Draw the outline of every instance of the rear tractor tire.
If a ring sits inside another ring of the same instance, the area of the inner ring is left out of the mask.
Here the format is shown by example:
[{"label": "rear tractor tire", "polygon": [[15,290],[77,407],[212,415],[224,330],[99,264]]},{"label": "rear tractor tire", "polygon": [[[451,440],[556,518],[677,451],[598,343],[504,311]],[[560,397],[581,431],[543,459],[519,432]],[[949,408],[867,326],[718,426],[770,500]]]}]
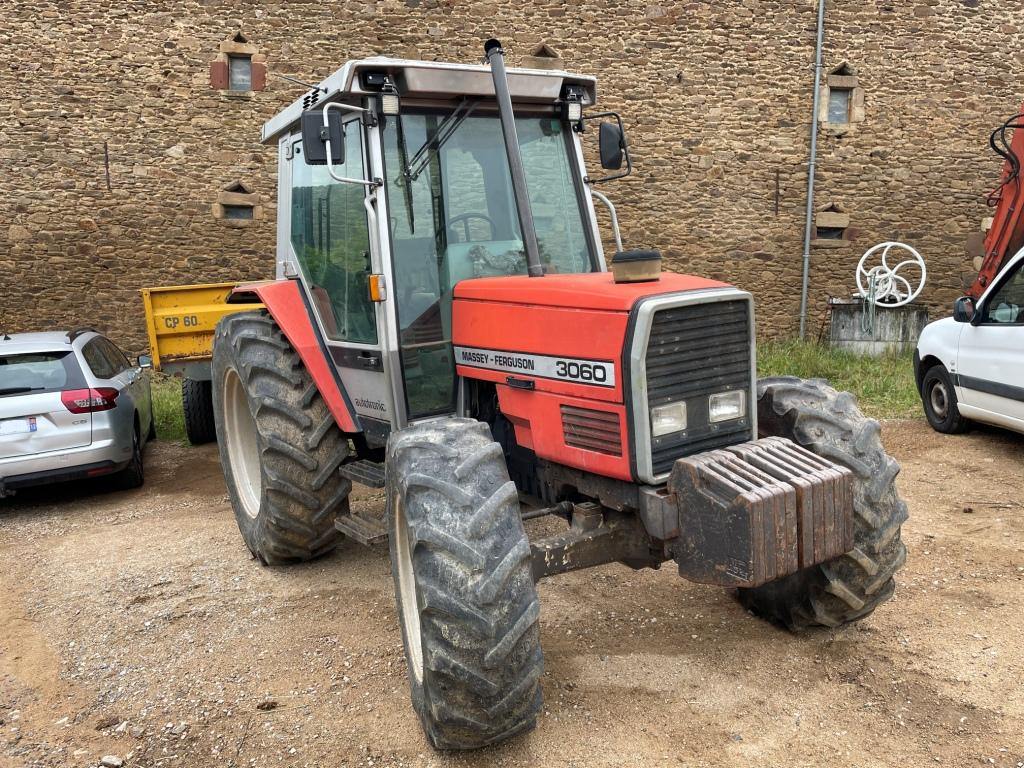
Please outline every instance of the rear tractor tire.
[{"label": "rear tractor tire", "polygon": [[217,324],[213,350],[213,402],[221,463],[238,527],[250,552],[266,566],[311,560],[333,550],[340,536],[333,525],[337,514],[346,512],[351,483],[337,472],[348,453],[348,444],[298,355],[266,310],[228,315]]},{"label": "rear tractor tire", "polygon": [[793,377],[778,377],[758,381],[758,420],[760,436],[787,437],[808,450],[851,470],[854,476],[855,549],[838,558],[753,589],[740,589],[738,596],[744,606],[763,617],[796,631],[815,626],[835,627],[864,618],[894,595],[894,574],[905,564],[906,550],[901,540],[901,525],[907,518],[907,508],[896,490],[895,481],[900,467],[882,448],[879,423],[862,415],[852,394],[837,391],[821,380],[803,380]]},{"label": "rear tractor tire", "polygon": [[539,603],[532,575],[530,546],[522,524],[516,487],[509,479],[504,456],[485,424],[470,419],[453,418],[418,424],[392,435],[388,446],[386,487],[391,554],[397,606],[404,641],[412,701],[431,745],[439,749],[474,749],[505,739],[534,726],[543,701],[539,681],[544,668],[539,635]]},{"label": "rear tractor tire", "polygon": [[182,384],[182,403],[186,435],[191,445],[199,445],[217,441],[213,404],[212,381],[201,381],[185,378]]}]

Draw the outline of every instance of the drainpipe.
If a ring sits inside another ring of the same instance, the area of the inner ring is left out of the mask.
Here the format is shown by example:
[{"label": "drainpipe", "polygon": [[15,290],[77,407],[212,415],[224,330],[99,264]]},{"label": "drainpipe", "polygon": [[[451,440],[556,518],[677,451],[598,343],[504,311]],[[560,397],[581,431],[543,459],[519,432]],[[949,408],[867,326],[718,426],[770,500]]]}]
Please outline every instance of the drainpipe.
[{"label": "drainpipe", "polygon": [[817,38],[810,151],[810,158],[808,171],[807,197],[804,244],[799,335],[801,340],[805,339],[807,322],[810,263],[810,253],[814,215],[814,199],[817,152],[817,142],[819,127],[820,88],[824,37],[825,13],[825,0],[818,0]]}]

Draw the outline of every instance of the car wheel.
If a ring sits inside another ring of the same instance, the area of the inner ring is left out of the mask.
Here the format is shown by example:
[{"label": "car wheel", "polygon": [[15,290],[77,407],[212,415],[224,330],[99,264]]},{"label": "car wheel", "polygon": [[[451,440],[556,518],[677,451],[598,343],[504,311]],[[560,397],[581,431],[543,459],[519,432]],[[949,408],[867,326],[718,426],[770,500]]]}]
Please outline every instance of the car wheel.
[{"label": "car wheel", "polygon": [[124,490],[137,488],[142,486],[144,482],[144,465],[142,453],[142,443],[138,425],[133,429],[132,446],[132,456],[127,466],[114,476],[115,486],[119,489]]},{"label": "car wheel", "polygon": [[943,433],[952,434],[965,432],[969,427],[969,421],[960,414],[957,398],[951,377],[945,367],[939,364],[928,369],[923,379],[921,396],[926,417],[929,423],[935,430]]}]

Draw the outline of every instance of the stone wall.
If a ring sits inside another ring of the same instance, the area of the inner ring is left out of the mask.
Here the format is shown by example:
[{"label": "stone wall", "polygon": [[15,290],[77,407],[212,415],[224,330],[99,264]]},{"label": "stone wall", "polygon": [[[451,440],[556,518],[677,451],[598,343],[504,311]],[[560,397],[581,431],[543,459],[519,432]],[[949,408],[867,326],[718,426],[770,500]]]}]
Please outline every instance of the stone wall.
[{"label": "stone wall", "polygon": [[[632,143],[636,173],[604,189],[617,202],[627,244],[662,248],[671,269],[722,277],[757,294],[761,335],[791,334],[797,323],[816,8],[811,0],[739,0],[700,2],[445,0],[237,2],[200,1],[0,0],[0,327],[14,331],[93,323],[136,352],[146,344],[138,288],[151,285],[260,278],[273,275],[275,151],[258,144],[259,126],[302,92],[278,74],[315,82],[349,58],[383,54],[463,61],[479,60],[482,40],[497,34],[518,62],[543,39],[574,70],[597,73],[604,107],[622,111]],[[835,204],[850,215],[849,241],[813,251],[810,329],[817,334],[829,295],[849,295],[855,263],[867,246],[884,239],[905,239],[921,249],[932,269],[925,298],[935,311],[944,313],[972,269],[963,244],[987,213],[983,200],[1000,170],[986,143],[989,131],[1018,108],[1022,63],[1017,44],[1024,13],[1015,3],[981,0],[836,0],[828,5],[826,68],[849,62],[863,90],[863,120],[846,131],[822,130],[817,205]],[[239,30],[266,60],[269,76],[262,92],[234,93],[210,89],[210,64]],[[219,194],[239,183],[262,197],[264,215],[242,225],[213,218]]]}]

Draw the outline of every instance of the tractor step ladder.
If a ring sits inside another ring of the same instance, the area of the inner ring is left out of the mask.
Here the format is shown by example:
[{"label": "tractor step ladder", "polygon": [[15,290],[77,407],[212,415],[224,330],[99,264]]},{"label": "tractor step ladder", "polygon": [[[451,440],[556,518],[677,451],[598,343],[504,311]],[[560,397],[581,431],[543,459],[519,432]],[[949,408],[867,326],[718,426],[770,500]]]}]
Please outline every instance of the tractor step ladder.
[{"label": "tractor step ladder", "polygon": [[385,488],[385,464],[363,459],[353,461],[342,464],[338,471],[343,476],[362,485],[372,488]]},{"label": "tractor step ladder", "polygon": [[354,514],[338,515],[335,521],[335,528],[346,536],[365,546],[387,543],[388,538],[387,529],[383,521],[364,517]]}]

